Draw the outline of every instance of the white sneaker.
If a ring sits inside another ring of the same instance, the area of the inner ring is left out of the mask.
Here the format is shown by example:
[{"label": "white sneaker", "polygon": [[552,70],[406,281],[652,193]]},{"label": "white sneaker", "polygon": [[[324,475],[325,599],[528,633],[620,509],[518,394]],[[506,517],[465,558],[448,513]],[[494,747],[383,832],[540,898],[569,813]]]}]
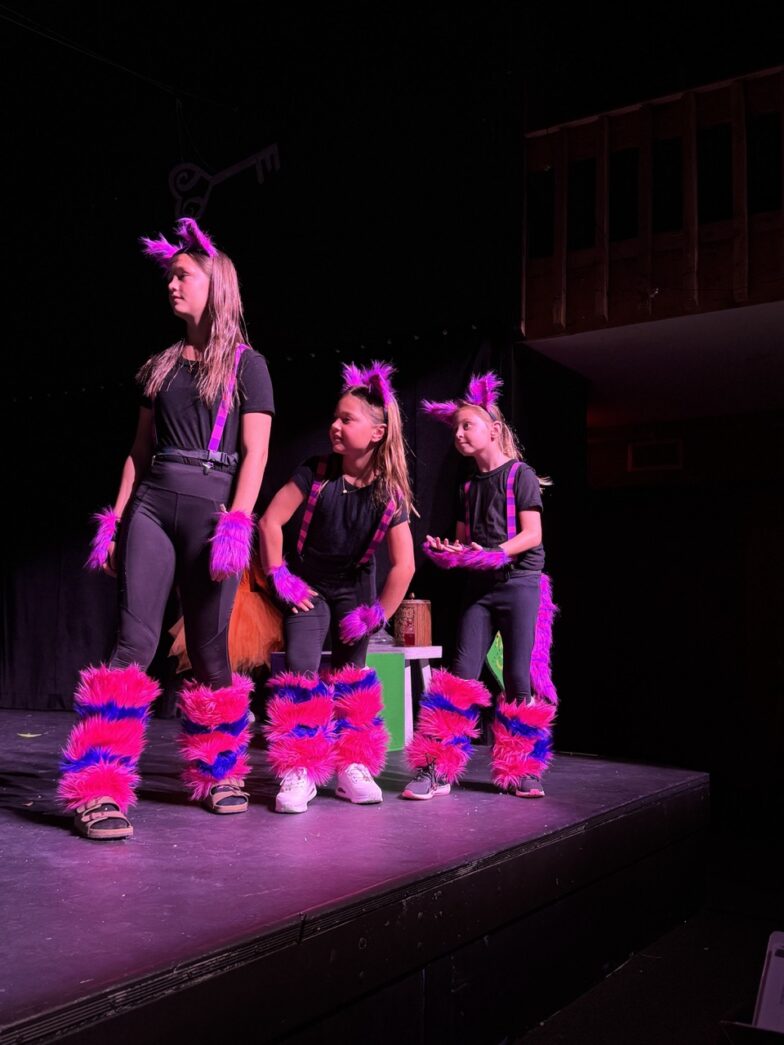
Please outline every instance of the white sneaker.
[{"label": "white sneaker", "polygon": [[300,767],[287,771],[282,777],[280,789],[276,798],[275,810],[279,813],[301,813],[307,811],[308,804],[318,793],[315,785],[310,778],[306,769]]},{"label": "white sneaker", "polygon": [[358,763],[353,763],[337,773],[337,785],[336,792],[337,796],[348,800],[356,804],[375,804],[383,801],[383,796],[380,788],[371,775],[367,767]]}]

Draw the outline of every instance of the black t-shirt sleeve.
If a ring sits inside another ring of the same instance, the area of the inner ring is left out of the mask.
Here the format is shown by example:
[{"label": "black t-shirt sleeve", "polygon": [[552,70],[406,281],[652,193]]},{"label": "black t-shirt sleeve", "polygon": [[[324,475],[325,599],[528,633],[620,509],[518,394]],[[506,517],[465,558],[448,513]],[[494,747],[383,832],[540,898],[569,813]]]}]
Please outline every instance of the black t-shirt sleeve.
[{"label": "black t-shirt sleeve", "polygon": [[543,507],[539,482],[535,472],[530,466],[523,465],[518,471],[515,477],[515,503],[517,512],[531,510],[542,512]]},{"label": "black t-shirt sleeve", "polygon": [[291,476],[289,481],[294,483],[298,488],[306,497],[309,495],[314,479],[317,466],[319,461],[319,457],[311,457],[299,465]]},{"label": "black t-shirt sleeve", "polygon": [[257,412],[275,414],[273,390],[268,368],[265,358],[254,350],[246,349],[241,356],[238,374],[240,409],[241,414]]},{"label": "black t-shirt sleeve", "polygon": [[404,504],[400,503],[398,506],[396,511],[392,517],[389,528],[390,529],[403,523],[409,522],[409,513]]},{"label": "black t-shirt sleeve", "polygon": [[272,384],[266,358],[251,349],[245,349],[239,360],[239,369],[237,377],[239,386],[239,414],[275,414],[275,401],[272,390]]}]

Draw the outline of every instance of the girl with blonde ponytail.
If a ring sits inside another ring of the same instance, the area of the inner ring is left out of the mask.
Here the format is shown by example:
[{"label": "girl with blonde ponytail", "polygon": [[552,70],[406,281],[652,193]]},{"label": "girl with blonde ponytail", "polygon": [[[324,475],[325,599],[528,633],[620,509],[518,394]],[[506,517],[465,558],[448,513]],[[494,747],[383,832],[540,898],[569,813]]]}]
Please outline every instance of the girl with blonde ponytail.
[{"label": "girl with blonde ponytail", "polygon": [[552,759],[552,728],[558,695],[549,670],[554,612],[550,578],[543,572],[545,558],[542,540],[542,486],[551,485],[522,460],[521,448],[498,406],[502,381],[492,372],[472,376],[463,399],[422,403],[425,412],[451,427],[457,452],[473,461],[476,469],[460,490],[461,515],[454,539],[427,536],[423,551],[440,568],[461,571],[465,581],[459,609],[459,621],[451,670],[437,672],[422,699],[416,731],[406,751],[415,775],[402,793],[407,799],[426,800],[447,795],[466,767],[472,752],[472,740],[478,736],[480,709],[491,704],[490,692],[478,679],[496,632],[502,638],[504,693],[497,699],[493,724],[494,742],[491,755],[492,780],[501,791],[525,798],[544,797],[542,778]]},{"label": "girl with blonde ponytail", "polygon": [[[337,796],[358,804],[382,802],[381,790],[373,779],[382,769],[389,740],[381,715],[381,687],[374,670],[364,667],[370,635],[385,625],[404,597],[414,571],[413,543],[408,520],[412,502],[399,409],[391,383],[392,366],[375,362],[366,370],[351,364],[343,367],[343,387],[330,428],[332,454],[304,462],[275,496],[259,524],[261,561],[273,592],[285,608],[284,626],[287,672],[272,678],[266,731],[271,761],[281,781],[275,809],[283,813],[304,812],[319,786],[337,772]],[[283,527],[304,502],[305,508],[297,543],[297,560],[290,570],[283,557]],[[374,553],[385,540],[391,567],[380,595],[376,597]],[[328,634],[332,656],[330,675],[318,677],[321,654]]]}]

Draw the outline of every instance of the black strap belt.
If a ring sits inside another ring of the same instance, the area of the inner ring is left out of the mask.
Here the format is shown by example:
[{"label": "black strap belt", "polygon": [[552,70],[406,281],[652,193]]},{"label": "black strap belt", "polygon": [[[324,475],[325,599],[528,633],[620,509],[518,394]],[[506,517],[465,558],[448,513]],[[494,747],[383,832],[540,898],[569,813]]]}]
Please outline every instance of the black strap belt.
[{"label": "black strap belt", "polygon": [[173,460],[189,464],[200,465],[207,473],[215,464],[231,469],[235,469],[239,461],[239,454],[218,451],[182,449],[174,447],[163,447],[156,449],[152,462],[160,460]]}]

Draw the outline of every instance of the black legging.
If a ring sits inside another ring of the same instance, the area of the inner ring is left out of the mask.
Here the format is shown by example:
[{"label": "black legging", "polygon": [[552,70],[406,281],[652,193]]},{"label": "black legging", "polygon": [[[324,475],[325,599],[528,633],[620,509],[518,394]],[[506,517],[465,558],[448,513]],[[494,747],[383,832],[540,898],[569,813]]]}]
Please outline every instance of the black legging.
[{"label": "black legging", "polygon": [[334,671],[349,664],[359,667],[365,667],[369,635],[354,644],[346,645],[340,640],[339,627],[342,617],[360,604],[369,604],[375,601],[375,572],[365,569],[351,572],[342,578],[325,579],[307,576],[309,585],[320,593],[313,600],[314,606],[312,610],[294,613],[289,609],[284,619],[286,662],[288,670],[299,673],[318,670],[326,635],[331,632],[331,666]]},{"label": "black legging", "polygon": [[235,577],[217,583],[209,577],[209,540],[215,529],[216,514],[229,504],[234,476],[215,470],[205,474],[201,467],[168,461],[155,463],[137,490],[124,517],[119,540],[119,590],[120,614],[117,644],[108,664],[113,667],[126,667],[134,662],[146,669],[154,657],[159,641],[165,608],[173,585],[178,587],[182,604],[188,653],[197,681],[215,688],[231,685],[231,672],[228,655],[228,624],[239,580]]},{"label": "black legging", "polygon": [[454,674],[464,679],[477,679],[496,632],[500,632],[503,643],[503,676],[507,699],[525,699],[531,697],[530,664],[540,599],[540,571],[512,571],[507,580],[503,571],[493,571],[486,574],[477,573],[469,578],[461,603],[457,642],[452,667]]}]

